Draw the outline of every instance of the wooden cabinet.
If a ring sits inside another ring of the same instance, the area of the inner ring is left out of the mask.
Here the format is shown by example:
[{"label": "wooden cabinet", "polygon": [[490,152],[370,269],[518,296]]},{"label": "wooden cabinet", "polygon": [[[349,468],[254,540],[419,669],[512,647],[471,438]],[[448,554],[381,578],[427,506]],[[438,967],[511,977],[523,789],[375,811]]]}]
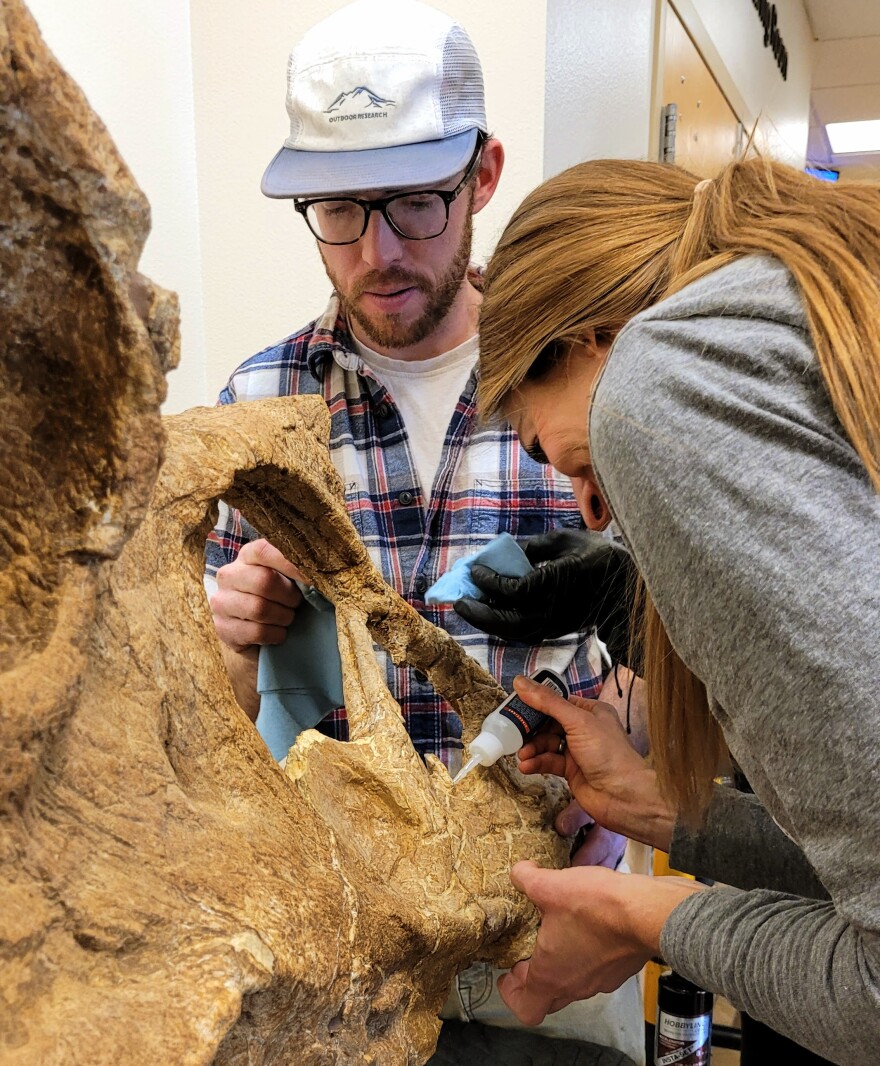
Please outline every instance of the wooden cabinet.
[{"label": "wooden cabinet", "polygon": [[674,162],[702,178],[712,178],[724,166],[735,159],[740,149],[741,127],[738,119],[671,4],[665,2],[664,35],[661,46],[663,76],[662,105],[677,104]]}]

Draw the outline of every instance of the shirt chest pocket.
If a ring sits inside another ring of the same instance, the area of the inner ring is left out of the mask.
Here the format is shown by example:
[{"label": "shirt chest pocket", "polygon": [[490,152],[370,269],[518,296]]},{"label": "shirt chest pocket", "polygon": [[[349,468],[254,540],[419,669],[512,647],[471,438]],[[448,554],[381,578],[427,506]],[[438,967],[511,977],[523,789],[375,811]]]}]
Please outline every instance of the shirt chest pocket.
[{"label": "shirt chest pocket", "polygon": [[468,511],[468,531],[472,536],[489,539],[505,531],[519,540],[524,540],[560,527],[583,528],[583,523],[574,498],[570,491],[564,491],[561,486],[542,478],[508,480],[478,477],[474,481],[472,497]]}]

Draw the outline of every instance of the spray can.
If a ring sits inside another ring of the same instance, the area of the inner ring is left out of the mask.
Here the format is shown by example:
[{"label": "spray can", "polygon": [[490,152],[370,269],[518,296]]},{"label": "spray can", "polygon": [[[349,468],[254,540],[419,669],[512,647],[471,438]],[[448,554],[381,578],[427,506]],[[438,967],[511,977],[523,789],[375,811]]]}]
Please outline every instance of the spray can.
[{"label": "spray can", "polygon": [[709,1066],[711,1059],[711,1027],[713,1003],[713,995],[693,984],[673,971],[661,975],[658,984],[658,1013],[655,1040],[654,1066]]},{"label": "spray can", "polygon": [[[524,703],[516,693],[508,697],[484,719],[481,732],[469,745],[469,758],[452,782],[456,784],[479,765],[491,766],[503,755],[511,755],[520,749],[548,720],[548,716]],[[564,698],[568,697],[568,689],[564,680],[550,669],[541,669],[531,675],[531,680],[550,689]]]}]

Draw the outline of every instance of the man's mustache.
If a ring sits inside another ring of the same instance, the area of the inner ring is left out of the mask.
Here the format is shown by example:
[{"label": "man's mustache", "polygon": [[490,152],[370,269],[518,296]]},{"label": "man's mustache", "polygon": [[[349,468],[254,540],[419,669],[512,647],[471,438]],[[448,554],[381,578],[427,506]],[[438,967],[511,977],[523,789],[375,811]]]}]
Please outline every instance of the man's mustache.
[{"label": "man's mustache", "polygon": [[424,291],[430,287],[426,280],[416,274],[400,269],[393,269],[382,272],[372,272],[357,281],[352,288],[349,298],[353,300],[358,298],[368,291],[387,291],[390,286],[396,286],[400,289],[411,287]]}]

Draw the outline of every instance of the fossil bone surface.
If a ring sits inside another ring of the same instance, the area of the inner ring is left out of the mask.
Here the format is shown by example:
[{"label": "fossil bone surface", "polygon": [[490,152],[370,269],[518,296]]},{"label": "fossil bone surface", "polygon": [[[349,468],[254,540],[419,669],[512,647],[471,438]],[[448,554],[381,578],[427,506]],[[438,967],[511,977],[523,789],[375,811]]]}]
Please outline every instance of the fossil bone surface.
[{"label": "fossil bone surface", "polygon": [[[175,299],[136,273],[148,227],[149,209],[100,122],[47,50],[19,0],[0,0],[0,50],[2,353],[0,504],[0,760],[0,1059],[6,1064],[298,1063],[417,1064],[431,1056],[439,1026],[436,1015],[453,975],[478,957],[508,964],[527,953],[536,915],[508,882],[509,865],[522,857],[562,866],[568,846],[550,828],[564,794],[554,781],[524,779],[505,766],[473,775],[455,792],[440,761],[417,757],[375,661],[373,642],[421,670],[461,713],[467,738],[502,696],[499,688],[447,635],[428,624],[381,580],[348,519],[327,450],[329,412],[317,398],[283,399],[159,418],[165,372],[176,364],[178,347]],[[351,742],[342,745],[311,730],[302,735],[282,771],[233,700],[201,583],[204,540],[221,496],[242,509],[336,605]]]}]

